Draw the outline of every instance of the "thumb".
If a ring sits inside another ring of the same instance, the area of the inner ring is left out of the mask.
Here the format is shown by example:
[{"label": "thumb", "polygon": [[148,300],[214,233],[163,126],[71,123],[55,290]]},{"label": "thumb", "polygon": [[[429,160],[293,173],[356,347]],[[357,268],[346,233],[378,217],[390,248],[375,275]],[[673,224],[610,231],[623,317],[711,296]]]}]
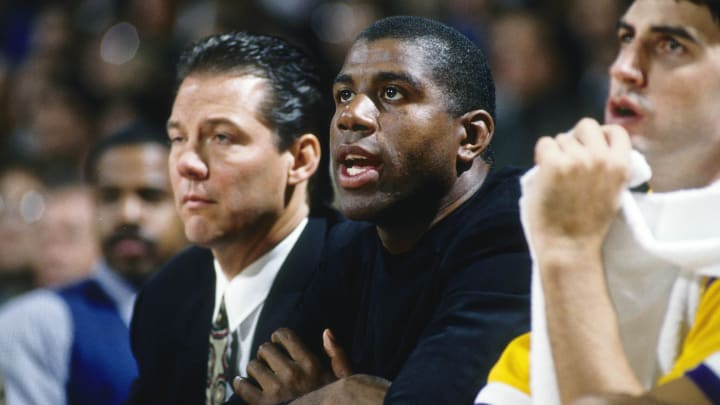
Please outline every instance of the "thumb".
[{"label": "thumb", "polygon": [[333,372],[338,379],[350,376],[353,373],[345,352],[343,348],[338,345],[333,334],[330,329],[325,329],[323,332],[323,345],[326,352],[331,361],[331,365]]}]

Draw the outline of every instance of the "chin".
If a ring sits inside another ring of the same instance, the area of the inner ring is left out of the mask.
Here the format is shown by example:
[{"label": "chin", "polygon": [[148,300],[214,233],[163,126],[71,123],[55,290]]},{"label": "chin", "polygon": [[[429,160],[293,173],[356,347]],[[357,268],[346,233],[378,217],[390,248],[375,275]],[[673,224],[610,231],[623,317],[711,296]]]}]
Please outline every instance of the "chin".
[{"label": "chin", "polygon": [[184,220],[184,232],[188,241],[195,244],[204,245],[205,241],[209,240],[212,233],[212,228],[208,222],[201,216],[193,216]]},{"label": "chin", "polygon": [[361,201],[353,201],[339,204],[339,208],[342,214],[346,217],[352,220],[361,221],[368,221],[372,222],[377,216],[378,210],[370,204],[364,203]]},{"label": "chin", "polygon": [[209,247],[209,244],[213,241],[206,230],[201,228],[195,227],[191,227],[185,226],[185,235],[188,241],[193,244],[205,247]]}]

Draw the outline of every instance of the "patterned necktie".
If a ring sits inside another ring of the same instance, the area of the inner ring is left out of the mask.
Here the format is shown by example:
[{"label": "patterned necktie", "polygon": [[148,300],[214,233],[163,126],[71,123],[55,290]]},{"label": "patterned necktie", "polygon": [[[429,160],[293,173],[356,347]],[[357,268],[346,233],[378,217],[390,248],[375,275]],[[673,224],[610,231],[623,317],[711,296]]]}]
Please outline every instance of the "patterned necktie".
[{"label": "patterned necktie", "polygon": [[208,370],[208,376],[206,388],[206,405],[218,405],[223,403],[232,391],[230,383],[234,375],[234,371],[237,361],[237,336],[230,334],[227,315],[224,298],[222,297],[219,311],[215,320],[212,324],[209,339]]}]

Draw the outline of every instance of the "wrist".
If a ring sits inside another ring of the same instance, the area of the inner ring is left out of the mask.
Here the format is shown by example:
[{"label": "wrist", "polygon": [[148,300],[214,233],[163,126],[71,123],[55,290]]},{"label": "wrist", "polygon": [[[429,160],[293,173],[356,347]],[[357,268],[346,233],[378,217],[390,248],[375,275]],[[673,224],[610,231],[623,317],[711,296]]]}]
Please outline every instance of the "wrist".
[{"label": "wrist", "polygon": [[558,236],[559,237],[540,238],[537,240],[533,240],[533,247],[534,257],[538,265],[544,267],[561,267],[580,264],[588,261],[593,262],[601,261],[602,255],[602,251],[603,239],[598,237],[580,237]]},{"label": "wrist", "polygon": [[544,286],[551,288],[560,288],[567,284],[573,285],[579,282],[596,282],[603,278],[602,251],[602,242],[595,239],[565,238],[554,238],[551,243],[546,243],[534,247],[535,263],[540,273]]}]

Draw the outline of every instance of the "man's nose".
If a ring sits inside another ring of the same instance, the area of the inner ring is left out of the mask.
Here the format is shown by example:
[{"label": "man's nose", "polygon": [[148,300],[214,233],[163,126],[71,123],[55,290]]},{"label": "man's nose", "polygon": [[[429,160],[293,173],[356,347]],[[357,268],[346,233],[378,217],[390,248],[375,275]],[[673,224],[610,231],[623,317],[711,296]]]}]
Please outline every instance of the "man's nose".
[{"label": "man's nose", "polygon": [[347,103],[337,107],[336,111],[337,119],[335,124],[337,129],[343,132],[351,132],[359,135],[366,136],[374,133],[377,128],[377,121],[378,111],[372,100],[368,97],[362,94],[357,94],[354,99]]},{"label": "man's nose", "polygon": [[181,152],[176,164],[176,169],[180,175],[186,178],[194,180],[202,180],[206,179],[209,173],[209,169],[205,159],[201,151],[200,151],[195,147],[190,146]]},{"label": "man's nose", "polygon": [[621,48],[614,62],[610,67],[610,76],[614,79],[624,84],[637,88],[642,88],[647,84],[646,75],[646,57],[640,44],[634,43],[630,43]]},{"label": "man's nose", "polygon": [[143,207],[143,203],[141,198],[135,195],[127,195],[122,198],[119,209],[120,209],[120,214],[124,224],[134,224],[139,223],[142,217]]}]

